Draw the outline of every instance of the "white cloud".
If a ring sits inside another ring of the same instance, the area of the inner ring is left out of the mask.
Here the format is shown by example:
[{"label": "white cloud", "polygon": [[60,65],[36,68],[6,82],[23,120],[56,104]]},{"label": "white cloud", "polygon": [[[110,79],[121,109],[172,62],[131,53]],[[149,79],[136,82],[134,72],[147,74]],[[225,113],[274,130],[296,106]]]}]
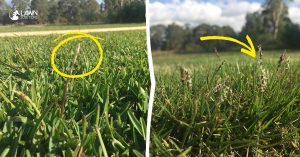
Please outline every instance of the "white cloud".
[{"label": "white cloud", "polygon": [[247,13],[251,13],[256,11],[260,9],[260,4],[256,2],[241,1],[233,0],[220,0],[212,2],[213,1],[206,1],[184,0],[178,1],[180,0],[172,0],[171,2],[167,3],[156,2],[150,3],[150,16],[151,24],[169,24],[173,22],[180,24],[188,23],[194,25],[203,23],[212,24],[223,26],[225,25],[229,25],[235,29],[236,31],[240,31],[245,22],[245,17]]},{"label": "white cloud", "polygon": [[300,0],[294,0],[293,3],[298,4],[300,4]]},{"label": "white cloud", "polygon": [[[300,8],[298,7],[290,7],[289,10],[289,18],[295,23],[296,23],[300,24]],[[300,0],[299,1],[300,3]]]}]

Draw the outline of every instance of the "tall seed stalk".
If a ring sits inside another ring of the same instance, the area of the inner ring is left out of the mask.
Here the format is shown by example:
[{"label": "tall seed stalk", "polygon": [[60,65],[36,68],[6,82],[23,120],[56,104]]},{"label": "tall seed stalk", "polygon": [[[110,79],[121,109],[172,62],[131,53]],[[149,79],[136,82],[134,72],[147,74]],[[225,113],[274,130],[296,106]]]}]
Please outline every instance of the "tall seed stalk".
[{"label": "tall seed stalk", "polygon": [[[65,108],[65,104],[67,100],[67,98],[68,86],[70,82],[70,78],[66,78],[64,88],[62,100],[61,107],[61,117],[63,117]],[[73,63],[72,63],[70,71],[70,75],[72,75],[73,70],[75,66],[77,59],[80,49],[80,44],[78,44],[77,50],[73,60]]]}]

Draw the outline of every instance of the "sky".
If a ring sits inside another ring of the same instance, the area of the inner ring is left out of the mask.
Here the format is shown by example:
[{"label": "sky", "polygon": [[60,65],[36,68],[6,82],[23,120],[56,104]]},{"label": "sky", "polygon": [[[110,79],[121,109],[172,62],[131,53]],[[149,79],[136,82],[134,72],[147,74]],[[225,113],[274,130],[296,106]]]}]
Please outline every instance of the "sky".
[{"label": "sky", "polygon": [[[245,18],[248,13],[252,13],[256,11],[261,10],[261,4],[264,3],[264,0],[150,0],[150,21],[151,25],[160,24],[169,24],[174,22],[181,25],[187,24],[194,25],[198,25],[204,23],[215,25],[223,26],[228,25],[232,27],[236,31],[240,31],[245,23],[246,22]],[[294,0],[294,2],[288,3],[289,7],[289,16],[292,21],[296,23],[300,24],[300,0]]]}]

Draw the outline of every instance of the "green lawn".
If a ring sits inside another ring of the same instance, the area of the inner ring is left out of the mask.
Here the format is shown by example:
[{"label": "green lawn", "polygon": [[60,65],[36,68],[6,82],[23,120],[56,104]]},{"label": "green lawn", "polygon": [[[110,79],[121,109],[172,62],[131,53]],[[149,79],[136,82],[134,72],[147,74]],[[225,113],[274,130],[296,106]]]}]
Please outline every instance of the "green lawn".
[{"label": "green lawn", "polygon": [[[101,42],[104,51],[103,63],[96,73],[83,78],[68,80],[58,75],[52,68],[50,62],[51,51],[56,44],[52,41],[58,36],[6,38],[0,38],[0,94],[0,156],[80,156],[84,155],[89,156],[141,156],[145,153],[146,123],[150,80],[147,56],[146,39],[146,31],[131,31],[128,32],[93,33],[93,35],[106,39]],[[94,43],[86,40],[75,40],[61,47],[56,55],[55,62],[59,69],[69,74],[79,42],[81,46],[76,63],[73,69],[73,74],[82,74],[94,68],[99,58],[98,51]]]},{"label": "green lawn", "polygon": [[[160,67],[166,65],[168,66],[173,65],[181,64],[186,65],[191,65],[195,66],[197,65],[201,66],[202,65],[206,66],[212,64],[216,64],[219,60],[215,53],[210,53],[188,54],[179,54],[171,52],[166,52],[161,51],[157,52],[153,52],[153,61],[155,66],[159,66]],[[221,60],[224,60],[233,63],[243,63],[244,61],[248,62],[252,62],[256,60],[255,59],[240,52],[223,52],[225,53],[220,53]],[[282,51],[268,51],[263,53],[263,59],[268,62],[274,62],[278,61]],[[296,61],[300,60],[300,52],[298,53],[297,51],[293,50],[291,52],[287,51],[287,55],[291,61],[296,60]],[[257,57],[259,57],[258,54]]]},{"label": "green lawn", "polygon": [[175,156],[179,155],[184,156],[295,156],[300,154],[300,122],[299,118],[300,110],[300,53],[295,52],[287,53],[283,61],[279,62],[281,54],[280,50],[272,52],[266,51],[263,55],[263,59],[259,60],[259,55],[255,59],[238,52],[220,53],[220,59],[213,53],[193,54],[179,55],[179,54],[159,52],[153,52],[153,56],[156,79],[156,91],[153,112],[151,142],[151,154],[154,156]]},{"label": "green lawn", "polygon": [[14,25],[0,26],[0,33],[3,32],[16,32],[33,31],[41,31],[60,30],[66,30],[89,29],[108,28],[126,27],[141,26],[145,26],[145,23],[131,23],[127,24],[103,24],[77,25]]}]

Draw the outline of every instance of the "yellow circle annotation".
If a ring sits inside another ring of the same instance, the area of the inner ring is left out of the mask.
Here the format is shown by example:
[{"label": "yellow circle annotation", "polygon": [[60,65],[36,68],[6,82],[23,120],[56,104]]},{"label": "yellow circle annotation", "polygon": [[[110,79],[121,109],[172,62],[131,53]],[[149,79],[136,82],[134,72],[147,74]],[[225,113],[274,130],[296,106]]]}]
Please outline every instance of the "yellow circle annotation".
[{"label": "yellow circle annotation", "polygon": [[[72,36],[65,39],[58,43],[58,45],[54,47],[53,51],[52,49],[51,60],[51,65],[54,71],[60,75],[66,78],[82,78],[86,76],[90,75],[96,72],[100,67],[102,63],[103,57],[103,50],[101,45],[98,39],[103,40],[104,40],[103,38],[99,38],[86,33],[80,32],[68,32],[55,39],[54,42],[58,41],[59,39],[67,35],[75,35],[77,36]],[[64,73],[59,70],[55,64],[55,55],[59,48],[64,44],[70,41],[75,39],[79,39],[80,38],[88,38],[94,41],[97,46],[99,50],[99,60],[95,68],[90,71],[86,73],[76,75],[72,75]]]}]

